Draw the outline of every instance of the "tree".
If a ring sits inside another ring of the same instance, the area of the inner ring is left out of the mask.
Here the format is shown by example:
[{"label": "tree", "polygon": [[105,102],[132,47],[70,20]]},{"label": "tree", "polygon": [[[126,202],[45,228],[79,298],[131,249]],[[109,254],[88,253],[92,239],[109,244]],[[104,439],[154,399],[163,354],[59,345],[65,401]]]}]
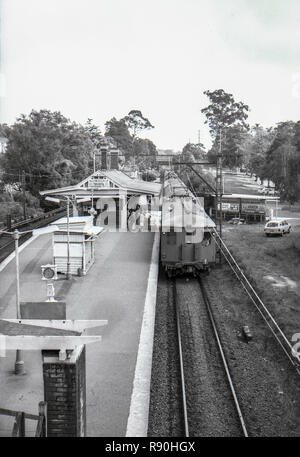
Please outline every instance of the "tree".
[{"label": "tree", "polygon": [[243,163],[243,143],[248,135],[247,131],[239,125],[234,125],[227,128],[224,137],[222,141],[222,148],[223,164],[229,168],[240,167]]},{"label": "tree", "polygon": [[105,132],[105,136],[113,138],[116,143],[118,148],[123,151],[124,155],[128,159],[132,151],[132,139],[127,126],[124,120],[125,119],[117,120],[114,116],[111,120],[106,122],[105,126],[106,130]]},{"label": "tree", "polygon": [[153,159],[156,154],[156,147],[151,140],[138,138],[138,133],[147,129],[154,128],[151,124],[149,120],[142,115],[141,111],[135,110],[131,110],[127,116],[119,120],[113,118],[105,124],[106,129],[105,136],[113,138],[117,145],[124,153],[127,163],[132,156],[137,160],[136,166],[139,162],[138,157],[146,155],[153,156]]},{"label": "tree", "polygon": [[254,174],[262,180],[266,176],[264,171],[266,160],[266,154],[273,140],[274,133],[272,128],[264,129],[260,124],[255,124],[245,136],[243,141],[240,147],[242,154],[242,163],[245,168],[252,174]]},{"label": "tree", "polygon": [[159,176],[160,175],[156,172],[152,170],[149,171],[147,170],[142,173],[142,179],[146,181],[155,181]]},{"label": "tree", "polygon": [[38,197],[40,190],[63,186],[75,183],[89,174],[94,146],[89,128],[70,121],[60,113],[47,110],[33,111],[27,116],[21,115],[9,129],[7,133],[8,140],[7,149],[2,160],[2,166],[4,171],[3,180],[6,183],[20,182],[20,173],[25,172],[26,180],[26,190]]},{"label": "tree", "polygon": [[154,127],[147,118],[145,118],[139,110],[132,110],[128,113],[129,114],[123,118],[125,119],[123,119],[132,135],[133,139],[133,140],[137,137],[138,133],[144,130],[153,129]]},{"label": "tree", "polygon": [[183,157],[186,158],[189,156],[191,157],[192,156],[194,160],[193,161],[201,160],[205,158],[206,158],[206,154],[204,145],[201,143],[196,144],[188,142],[184,147],[183,146],[182,153]]},{"label": "tree", "polygon": [[99,148],[99,146],[103,137],[99,128],[99,127],[94,124],[93,125],[93,120],[90,118],[88,118],[87,123],[86,121],[85,127],[92,141],[96,148]]},{"label": "tree", "polygon": [[245,122],[248,117],[249,106],[241,102],[235,102],[233,95],[225,92],[222,88],[218,90],[212,91],[207,90],[204,93],[209,99],[211,103],[207,107],[202,109],[201,111],[206,117],[205,123],[209,125],[211,133],[214,138],[219,134],[220,129],[224,130],[229,127],[234,125],[238,125],[248,131],[249,125]]},{"label": "tree", "polygon": [[241,154],[239,148],[243,139],[243,135],[250,129],[246,121],[248,117],[249,106],[241,102],[236,102],[232,94],[227,93],[222,89],[212,91],[207,90],[203,93],[209,98],[210,104],[200,112],[205,115],[206,119],[205,123],[209,125],[211,135],[214,141],[212,149],[210,153],[210,159],[214,158],[220,146],[220,139],[222,142],[223,164],[230,167],[240,165],[241,161]]},{"label": "tree", "polygon": [[266,154],[266,159],[263,170],[265,178],[272,180],[280,191],[282,197],[293,203],[300,199],[300,184],[299,180],[300,164],[300,156],[298,147],[299,133],[299,125],[291,121],[279,123],[274,130],[273,140]]},{"label": "tree", "polygon": [[136,139],[133,145],[133,156],[135,157],[136,165],[143,169],[154,166],[156,161],[156,156],[157,152],[156,147],[151,140],[147,139],[136,138]]}]

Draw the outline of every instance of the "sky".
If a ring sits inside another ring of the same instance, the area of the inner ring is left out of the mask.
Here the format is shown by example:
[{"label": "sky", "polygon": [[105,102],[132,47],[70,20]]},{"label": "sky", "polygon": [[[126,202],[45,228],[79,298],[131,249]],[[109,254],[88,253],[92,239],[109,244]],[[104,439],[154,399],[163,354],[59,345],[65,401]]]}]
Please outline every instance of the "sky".
[{"label": "sky", "polygon": [[284,120],[300,120],[300,0],[25,0],[1,0],[0,121],[12,124],[21,113],[29,114],[32,109],[58,110],[74,121],[84,123],[91,117],[104,133],[104,123],[113,117],[122,118],[132,109],[140,109],[156,128],[142,135],[153,140],[158,148],[180,150],[189,141],[198,143],[198,130],[202,142],[209,148],[210,136],[201,111],[209,102],[203,94],[205,90],[223,89],[250,106],[249,124],[259,123],[267,127]]}]

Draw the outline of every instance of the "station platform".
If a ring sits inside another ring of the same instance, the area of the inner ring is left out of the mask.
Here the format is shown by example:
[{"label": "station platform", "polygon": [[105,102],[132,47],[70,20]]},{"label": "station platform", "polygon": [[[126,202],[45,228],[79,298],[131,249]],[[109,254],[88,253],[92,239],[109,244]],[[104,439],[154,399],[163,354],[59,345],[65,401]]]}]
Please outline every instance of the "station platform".
[{"label": "station platform", "polygon": [[[67,302],[67,319],[108,319],[108,325],[97,330],[97,335],[102,335],[102,342],[87,345],[86,379],[87,391],[87,436],[125,436],[131,405],[134,380],[145,306],[150,291],[152,298],[156,295],[156,280],[151,279],[149,273],[153,264],[154,238],[158,246],[158,234],[150,233],[125,233],[104,231],[95,242],[95,262],[85,277],[73,276],[71,280],[60,279],[55,282],[55,292],[56,298]],[[15,356],[14,351],[8,351],[6,358],[0,356],[0,408],[22,411],[33,414],[37,414],[38,403],[43,400],[42,360],[40,351],[23,351],[23,358],[27,375],[15,376],[13,372]],[[21,301],[44,301],[46,297],[46,284],[41,279],[41,266],[52,262],[52,246],[51,235],[41,235],[28,244],[20,254],[20,279]],[[12,259],[8,264],[0,265],[0,318],[16,318],[15,297],[15,263]],[[0,436],[10,436],[12,427],[7,418],[0,415]],[[29,424],[27,430],[29,435],[33,432],[34,426]]]}]

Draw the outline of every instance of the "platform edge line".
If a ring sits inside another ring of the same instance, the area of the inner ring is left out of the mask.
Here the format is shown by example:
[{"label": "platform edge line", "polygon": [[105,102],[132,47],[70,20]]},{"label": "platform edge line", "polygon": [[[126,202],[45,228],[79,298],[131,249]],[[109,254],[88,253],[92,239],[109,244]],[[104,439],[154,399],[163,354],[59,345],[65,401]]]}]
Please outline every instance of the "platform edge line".
[{"label": "platform edge line", "polygon": [[[4,260],[0,263],[0,272],[2,272],[7,265],[15,258],[15,251],[14,251]],[[36,236],[33,236],[26,241],[20,246],[19,247],[19,253],[23,251],[28,245],[36,239],[37,239],[39,235],[34,235]]]},{"label": "platform edge line", "polygon": [[151,262],[148,278],[148,282],[144,307],[143,318],[140,335],[139,345],[132,392],[126,432],[126,437],[146,437],[148,430],[148,421],[150,398],[151,375],[152,369],[152,360],[156,304],[158,273],[159,249],[160,233],[155,231],[155,234],[152,251]]}]

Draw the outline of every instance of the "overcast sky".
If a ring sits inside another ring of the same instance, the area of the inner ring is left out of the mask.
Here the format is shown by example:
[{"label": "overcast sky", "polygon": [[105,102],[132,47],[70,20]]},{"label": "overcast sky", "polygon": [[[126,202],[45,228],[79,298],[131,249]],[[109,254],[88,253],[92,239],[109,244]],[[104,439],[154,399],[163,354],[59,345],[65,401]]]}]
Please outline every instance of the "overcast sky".
[{"label": "overcast sky", "polygon": [[132,109],[140,109],[156,128],[147,135],[160,148],[181,149],[188,141],[197,142],[199,128],[203,143],[209,146],[209,135],[200,111],[207,103],[203,90],[221,88],[232,93],[237,100],[249,104],[251,111],[249,118],[250,124],[259,123],[269,127],[283,120],[300,120],[300,114],[300,41],[300,0],[2,0],[1,29],[2,64],[0,81],[1,99],[1,122],[12,123],[21,112],[27,114],[33,109],[59,110],[73,120],[83,123],[90,117],[104,130],[104,123],[112,117],[121,118]]}]

